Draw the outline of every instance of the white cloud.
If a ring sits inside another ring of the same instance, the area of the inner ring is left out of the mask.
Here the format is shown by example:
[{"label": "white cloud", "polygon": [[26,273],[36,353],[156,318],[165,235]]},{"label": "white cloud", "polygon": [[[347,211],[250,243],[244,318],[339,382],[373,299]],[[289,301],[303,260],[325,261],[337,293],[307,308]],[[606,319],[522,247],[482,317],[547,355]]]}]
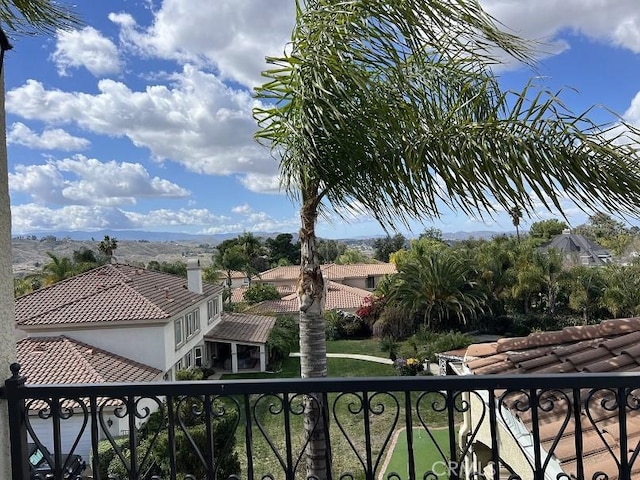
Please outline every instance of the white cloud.
[{"label": "white cloud", "polygon": [[80,30],[64,31],[60,29],[57,33],[56,49],[52,56],[60,75],[67,75],[67,69],[84,67],[97,77],[120,72],[122,65],[116,45],[110,40],[104,37],[93,27],[88,26]]},{"label": "white cloud", "polygon": [[251,213],[252,212],[252,208],[247,204],[237,206],[233,207],[231,211],[234,213],[243,215],[247,215]]},{"label": "white cloud", "polygon": [[259,193],[281,193],[280,184],[280,179],[279,175],[268,175],[252,173],[249,173],[240,178],[240,180],[244,187],[251,191]]},{"label": "white cloud", "polygon": [[91,143],[87,139],[74,136],[61,129],[46,129],[40,134],[36,133],[20,121],[12,124],[7,134],[7,143],[21,145],[29,148],[43,150],[62,150],[67,151],[87,149]]},{"label": "white cloud", "polygon": [[251,111],[255,103],[248,91],[231,89],[214,75],[204,73],[187,64],[182,73],[174,75],[172,85],[150,85],[143,91],[133,91],[123,83],[108,79],[98,82],[99,93],[65,92],[57,89],[47,90],[39,81],[31,80],[7,93],[7,111],[27,119],[57,124],[76,123],[81,127],[92,132],[113,136],[127,136],[136,146],[148,148],[156,159],[174,161],[197,173],[224,175],[235,173],[252,173],[264,175],[275,175],[278,166],[265,149],[252,139],[256,127]]},{"label": "white cloud", "polygon": [[640,11],[637,0],[539,0],[533,1],[511,0],[480,0],[486,10],[515,33],[526,38],[533,39],[546,43],[547,47],[543,45],[542,50],[556,49],[559,41],[567,46],[566,39],[561,38],[567,31],[581,33],[595,40],[602,41],[623,47],[635,52],[640,52]]},{"label": "white cloud", "polygon": [[17,165],[14,173],[9,174],[10,189],[15,192],[23,192],[29,194],[35,202],[47,202],[60,205],[90,205],[113,206],[129,204],[135,204],[137,198],[179,198],[188,196],[190,192],[174,183],[158,177],[151,177],[145,168],[140,164],[125,162],[118,163],[114,161],[103,162],[80,155],[57,161],[51,161],[43,165]]},{"label": "white cloud", "polygon": [[217,216],[205,209],[155,210],[144,213],[127,211],[114,207],[73,205],[55,209],[35,204],[25,204],[12,207],[12,228],[14,232],[19,234],[31,232],[63,230],[83,230],[88,231],[107,228],[116,229],[156,228],[170,226],[195,226],[212,225],[228,221],[228,218]]},{"label": "white cloud", "polygon": [[295,3],[290,0],[268,0],[268,7],[256,4],[255,0],[188,0],[164,0],[158,10],[154,12],[154,23],[147,28],[137,25],[135,20],[128,14],[112,14],[108,17],[121,28],[121,44],[133,46],[137,51],[150,56],[215,67],[224,79],[232,79],[250,88],[264,82],[259,73],[266,69],[265,56],[277,56],[282,54],[294,25]]}]

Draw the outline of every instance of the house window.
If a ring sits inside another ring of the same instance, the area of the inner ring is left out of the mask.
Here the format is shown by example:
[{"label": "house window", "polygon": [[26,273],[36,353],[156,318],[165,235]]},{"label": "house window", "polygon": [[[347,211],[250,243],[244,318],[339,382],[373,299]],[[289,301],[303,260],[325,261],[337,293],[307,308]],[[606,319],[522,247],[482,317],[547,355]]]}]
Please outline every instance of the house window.
[{"label": "house window", "polygon": [[215,299],[211,300],[208,301],[207,306],[208,321],[211,322],[215,317],[219,315],[220,308],[219,307],[219,298],[221,297],[216,297]]},{"label": "house window", "polygon": [[199,367],[202,366],[202,361],[203,351],[202,347],[199,346],[194,348],[194,358],[195,366]]},{"label": "house window", "polygon": [[200,330],[199,311],[196,309],[186,315],[185,328],[186,326],[186,337],[187,339],[191,337]]},{"label": "house window", "polygon": [[371,276],[368,276],[366,279],[366,287],[367,289],[371,289],[375,288],[375,277]]},{"label": "house window", "polygon": [[175,365],[175,371],[177,372],[183,369],[183,363],[181,358]]},{"label": "house window", "polygon": [[183,329],[183,317],[178,318],[174,323],[175,333],[175,343],[176,347],[180,346],[184,342]]},{"label": "house window", "polygon": [[184,360],[184,361],[186,368],[188,368],[192,367],[193,363],[192,362],[192,352],[190,351],[185,355]]}]

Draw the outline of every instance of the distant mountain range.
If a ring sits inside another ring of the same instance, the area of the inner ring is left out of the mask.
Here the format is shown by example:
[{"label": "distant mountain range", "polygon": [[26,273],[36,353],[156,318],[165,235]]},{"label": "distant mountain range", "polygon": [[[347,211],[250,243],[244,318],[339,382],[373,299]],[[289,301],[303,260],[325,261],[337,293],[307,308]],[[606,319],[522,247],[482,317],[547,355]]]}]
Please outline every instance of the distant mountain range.
[{"label": "distant mountain range", "polygon": [[[47,236],[54,236],[59,239],[66,238],[79,241],[102,240],[105,235],[122,240],[138,241],[143,240],[154,242],[173,241],[185,241],[212,244],[217,244],[224,240],[237,237],[243,232],[212,234],[194,234],[170,232],[162,232],[131,230],[116,231],[112,230],[101,230],[92,232],[80,231],[34,232],[18,236],[27,237],[34,235],[39,238]],[[489,239],[499,235],[515,235],[515,232],[475,231],[459,231],[455,232],[443,232],[443,238],[447,240],[465,240],[470,238],[481,239]],[[251,232],[256,236],[265,238],[277,236],[280,232]],[[356,240],[363,240],[373,238],[384,237],[385,235],[338,239],[350,243]],[[294,242],[297,238],[297,232],[288,232],[293,234]]]}]

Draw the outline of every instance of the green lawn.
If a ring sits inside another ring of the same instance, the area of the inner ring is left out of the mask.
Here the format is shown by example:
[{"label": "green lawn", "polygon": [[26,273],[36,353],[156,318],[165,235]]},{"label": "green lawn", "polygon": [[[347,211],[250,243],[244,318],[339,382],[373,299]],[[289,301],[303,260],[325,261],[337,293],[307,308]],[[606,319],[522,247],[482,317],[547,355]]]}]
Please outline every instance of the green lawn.
[{"label": "green lawn", "polygon": [[[438,478],[444,479],[449,478],[447,467],[447,463],[449,456],[449,430],[446,428],[432,429],[431,432],[435,440],[445,456],[447,460],[443,459],[441,454],[433,440],[422,427],[415,427],[413,431],[413,447],[416,478],[422,478],[428,472],[432,472],[436,474]],[[408,478],[408,464],[407,441],[406,430],[403,429],[398,436],[398,440],[394,449],[391,459],[384,476],[386,478],[390,473],[395,472],[402,478]],[[432,475],[427,478],[435,478]]]},{"label": "green lawn", "polygon": [[338,353],[361,354],[376,356],[386,358],[388,358],[388,353],[381,350],[381,342],[375,338],[368,338],[370,339],[346,340],[337,340],[327,341],[327,353]]},{"label": "green lawn", "polygon": [[[328,377],[367,377],[390,376],[395,375],[395,371],[392,366],[378,363],[359,360],[335,358],[328,358]],[[295,378],[300,376],[300,363],[299,358],[286,358],[282,364],[282,370],[277,373],[254,373],[226,374],[222,376],[222,380],[247,379],[258,379]]]}]

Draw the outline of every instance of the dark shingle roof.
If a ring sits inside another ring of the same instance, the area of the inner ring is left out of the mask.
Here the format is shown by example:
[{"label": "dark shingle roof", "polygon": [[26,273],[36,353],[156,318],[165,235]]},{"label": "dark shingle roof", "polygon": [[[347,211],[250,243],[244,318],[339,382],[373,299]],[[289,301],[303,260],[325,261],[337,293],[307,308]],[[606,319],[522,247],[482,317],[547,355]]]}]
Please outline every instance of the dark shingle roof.
[{"label": "dark shingle roof", "polygon": [[225,313],[222,314],[222,320],[205,335],[205,339],[214,341],[217,340],[223,340],[252,343],[266,343],[269,335],[275,324],[275,318],[269,316],[245,314]]},{"label": "dark shingle roof", "polygon": [[200,301],[205,297],[222,292],[222,287],[203,283],[203,294],[197,294],[188,290],[186,278],[169,274],[121,264],[113,264],[100,267],[80,275],[70,278],[16,299],[16,321],[19,326],[35,326],[59,324],[90,324],[137,320],[161,320],[166,319]]},{"label": "dark shingle roof", "polygon": [[591,263],[598,264],[602,264],[606,263],[601,259],[610,257],[610,252],[594,242],[582,235],[570,233],[564,233],[555,237],[548,243],[540,247],[540,250],[545,250],[554,249],[563,254],[575,254],[587,257],[591,259]]}]

